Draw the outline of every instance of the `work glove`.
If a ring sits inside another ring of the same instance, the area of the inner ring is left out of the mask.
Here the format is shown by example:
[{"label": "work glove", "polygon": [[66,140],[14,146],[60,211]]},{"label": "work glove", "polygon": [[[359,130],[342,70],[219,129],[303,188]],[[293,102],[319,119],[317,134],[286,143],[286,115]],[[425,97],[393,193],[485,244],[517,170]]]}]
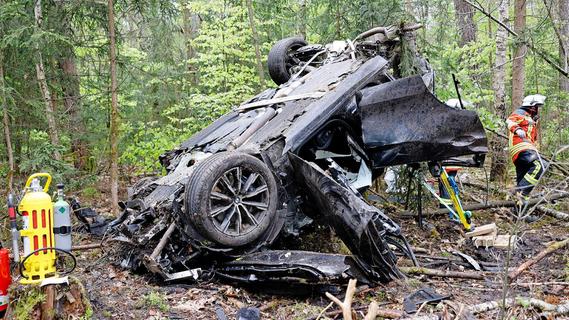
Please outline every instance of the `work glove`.
[{"label": "work glove", "polygon": [[515,132],[516,135],[522,139],[526,139],[526,135],[525,131],[521,129],[517,129]]}]

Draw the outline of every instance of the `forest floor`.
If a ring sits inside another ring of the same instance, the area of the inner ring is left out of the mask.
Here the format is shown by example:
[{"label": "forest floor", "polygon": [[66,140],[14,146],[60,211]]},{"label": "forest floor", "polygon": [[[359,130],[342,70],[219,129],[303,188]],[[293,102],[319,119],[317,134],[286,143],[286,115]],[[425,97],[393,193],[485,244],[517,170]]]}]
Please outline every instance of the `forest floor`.
[{"label": "forest floor", "polygon": [[[114,265],[104,248],[77,252],[78,266],[73,275],[82,281],[93,309],[94,319],[216,319],[215,310],[221,308],[229,319],[234,319],[239,308],[246,307],[258,307],[261,312],[261,319],[316,319],[331,301],[322,293],[306,296],[276,296],[261,291],[253,292],[221,283],[165,284],[149,274],[136,274]],[[485,272],[485,280],[475,280],[417,275],[371,288],[366,286],[359,287],[354,299],[353,306],[361,320],[371,301],[377,301],[381,309],[403,310],[403,298],[421,288],[428,287],[443,295],[451,295],[450,303],[422,307],[420,313],[424,315],[435,312],[450,315],[463,305],[467,306],[502,299],[504,271]],[[423,266],[434,269],[462,271],[466,268],[453,262],[458,258],[451,253],[458,250],[477,260],[504,265],[508,251],[503,249],[476,247],[464,237],[464,232],[460,226],[449,221],[446,216],[429,217],[427,208],[426,218],[433,228],[429,230],[420,229],[414,219],[401,219],[395,214],[391,215],[401,226],[412,246],[416,248]],[[569,302],[569,249],[565,248],[555,252],[530,268],[508,286],[508,297],[532,297],[555,305]],[[569,233],[569,221],[563,221],[547,216],[541,216],[537,222],[522,223],[517,246],[512,252],[511,267],[516,267],[541,251],[551,242],[565,239]],[[500,234],[509,234],[515,224],[510,209],[499,208],[474,212],[473,223],[480,225],[496,222]],[[540,310],[523,304],[508,310],[509,315],[518,319],[534,318],[540,314]],[[486,194],[478,188],[463,185],[464,202],[471,202],[485,198]],[[335,305],[328,308],[321,319],[339,319],[338,309]],[[97,242],[96,238],[84,234],[77,236],[76,245]],[[499,309],[477,314],[475,318],[496,319]],[[104,194],[100,194],[89,202],[98,204],[99,209],[104,211],[105,203]],[[339,242],[327,229],[322,242]],[[466,171],[464,176],[480,185],[486,183],[482,180],[471,177]],[[567,211],[567,201],[556,205],[558,209]],[[411,261],[400,259],[400,265],[409,265]],[[336,246],[323,243],[327,251]],[[428,206],[432,212],[436,206],[431,202]],[[490,193],[490,199],[503,196]],[[423,257],[438,256],[435,260]]]}]

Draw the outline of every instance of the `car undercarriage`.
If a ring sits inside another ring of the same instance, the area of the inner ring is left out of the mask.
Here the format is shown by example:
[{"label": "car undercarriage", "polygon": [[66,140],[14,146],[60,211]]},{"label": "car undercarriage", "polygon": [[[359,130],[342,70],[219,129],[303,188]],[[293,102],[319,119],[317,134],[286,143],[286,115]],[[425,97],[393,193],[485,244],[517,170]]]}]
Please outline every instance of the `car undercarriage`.
[{"label": "car undercarriage", "polygon": [[[133,269],[144,269],[161,276],[167,281],[220,279],[245,285],[284,283],[293,286],[324,286],[354,278],[365,283],[385,282],[402,277],[394,251],[400,251],[414,261],[414,255],[399,226],[380,209],[367,203],[362,194],[387,167],[395,165],[445,161],[470,166],[482,166],[487,149],[485,133],[476,112],[446,106],[433,95],[434,73],[426,61],[415,50],[411,53],[415,74],[404,77],[402,42],[412,40],[415,27],[381,27],[365,32],[353,40],[337,41],[325,46],[309,45],[300,38],[287,38],[276,44],[269,56],[269,72],[279,87],[266,90],[226,114],[159,158],[168,174],[157,178],[144,178],[129,189],[129,199],[124,203],[122,216],[109,224],[108,234],[121,243],[118,250],[122,266]],[[303,228],[316,224],[331,227],[353,255],[345,255],[300,251],[286,246],[277,239],[298,238]]]}]

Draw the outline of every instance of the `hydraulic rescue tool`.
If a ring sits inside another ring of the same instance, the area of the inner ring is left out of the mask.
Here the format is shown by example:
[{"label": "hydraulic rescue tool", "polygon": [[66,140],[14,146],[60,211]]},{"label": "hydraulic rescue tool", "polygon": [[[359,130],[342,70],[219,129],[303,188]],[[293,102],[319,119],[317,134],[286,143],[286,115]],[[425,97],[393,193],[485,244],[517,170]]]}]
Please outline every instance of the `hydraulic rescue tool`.
[{"label": "hydraulic rescue tool", "polygon": [[423,175],[420,180],[422,185],[445,207],[449,210],[449,218],[453,221],[461,223],[466,231],[470,231],[472,227],[471,221],[472,213],[463,209],[459,194],[459,190],[455,180],[448,173],[445,167],[437,167],[433,173],[438,178],[439,178],[443,188],[446,192],[450,200],[442,197],[442,193],[440,196],[429,183],[427,183],[426,179]]}]

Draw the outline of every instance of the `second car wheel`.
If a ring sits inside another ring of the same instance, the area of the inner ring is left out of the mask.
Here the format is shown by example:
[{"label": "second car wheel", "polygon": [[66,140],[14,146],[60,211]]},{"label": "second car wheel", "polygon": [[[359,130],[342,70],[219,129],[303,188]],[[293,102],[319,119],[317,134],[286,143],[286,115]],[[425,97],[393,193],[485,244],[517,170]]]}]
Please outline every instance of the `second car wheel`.
[{"label": "second car wheel", "polygon": [[296,64],[293,56],[296,50],[308,44],[304,39],[297,37],[289,37],[291,38],[286,38],[279,41],[272,47],[269,53],[267,62],[269,73],[273,81],[278,85],[285,83],[292,77],[291,71]]},{"label": "second car wheel", "polygon": [[231,247],[243,246],[251,243],[262,235],[275,220],[278,199],[275,179],[266,165],[258,159],[248,154],[237,152],[222,152],[211,156],[198,164],[192,173],[186,186],[185,195],[185,215],[204,237],[214,242]]}]

